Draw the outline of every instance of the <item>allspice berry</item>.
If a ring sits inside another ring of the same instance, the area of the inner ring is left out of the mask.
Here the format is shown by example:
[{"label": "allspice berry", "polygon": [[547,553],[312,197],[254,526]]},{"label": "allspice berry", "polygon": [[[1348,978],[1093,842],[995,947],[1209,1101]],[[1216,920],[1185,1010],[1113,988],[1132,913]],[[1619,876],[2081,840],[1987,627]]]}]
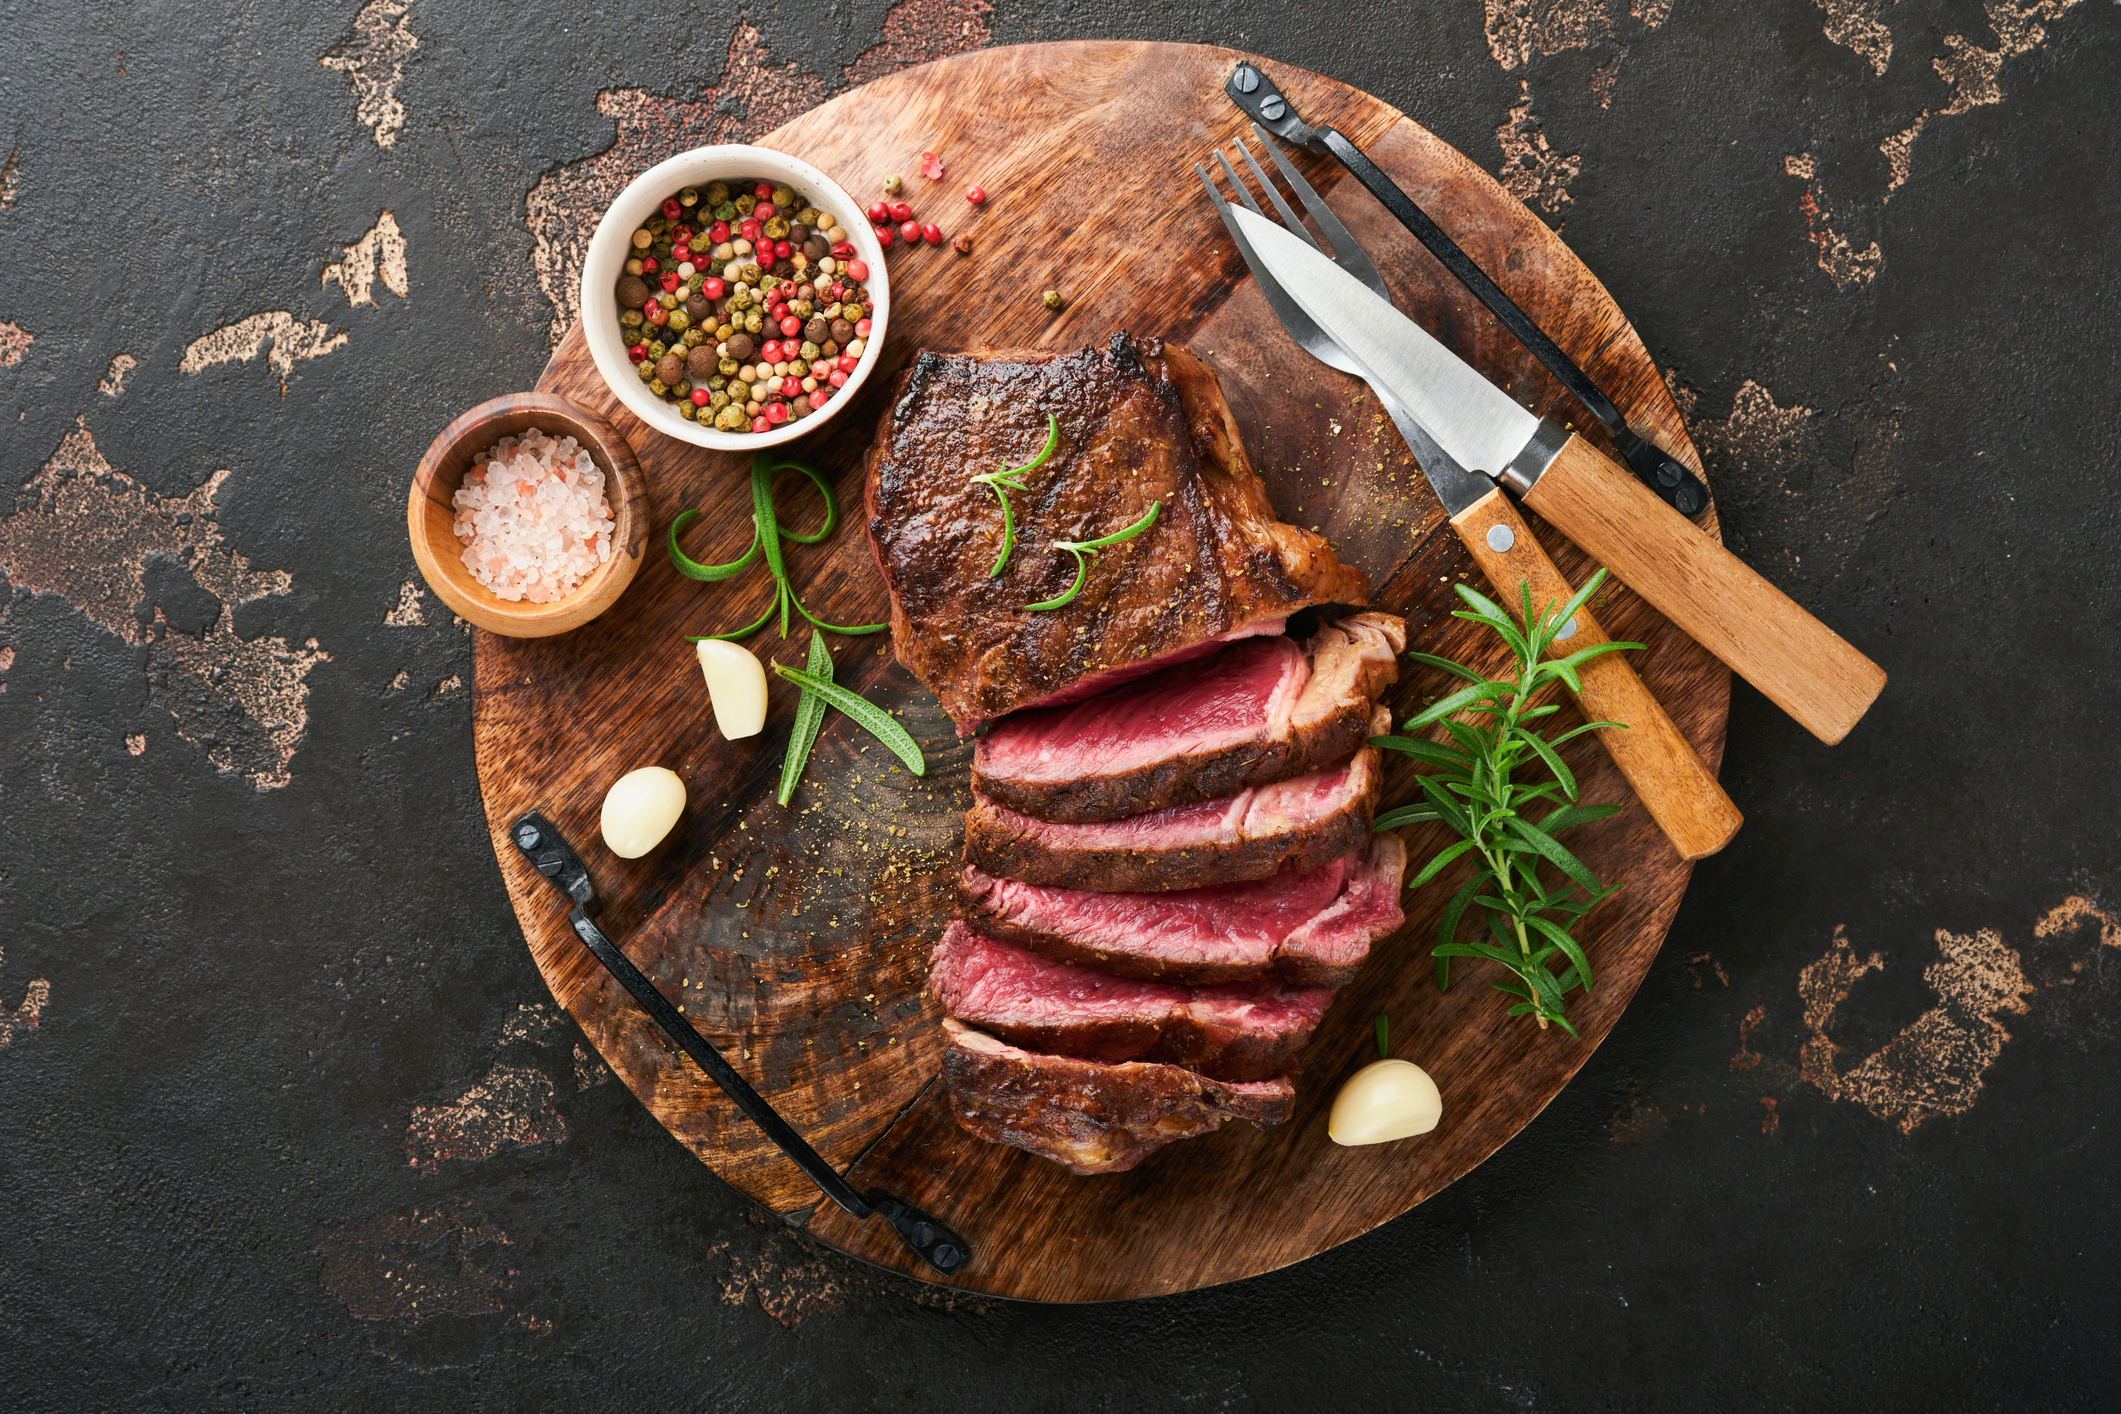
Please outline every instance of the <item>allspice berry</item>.
[{"label": "allspice berry", "polygon": [[697,384],[703,384],[717,374],[719,360],[715,349],[704,345],[692,347],[687,356],[686,364],[690,378]]},{"label": "allspice berry", "polygon": [[674,353],[668,353],[658,360],[656,367],[656,378],[667,385],[675,385],[686,377],[686,362]]},{"label": "allspice berry", "polygon": [[853,323],[844,318],[837,318],[830,321],[829,330],[831,341],[843,346],[855,337],[856,329]]},{"label": "allspice berry", "polygon": [[626,276],[617,283],[616,296],[618,306],[622,309],[638,310],[646,303],[650,296],[650,289],[644,280],[636,276]]},{"label": "allspice berry", "polygon": [[730,357],[741,362],[751,358],[755,350],[755,343],[747,333],[737,333],[727,341],[727,352]]},{"label": "allspice berry", "polygon": [[804,327],[803,335],[806,340],[814,344],[822,344],[830,335],[830,323],[821,316],[813,316]]}]

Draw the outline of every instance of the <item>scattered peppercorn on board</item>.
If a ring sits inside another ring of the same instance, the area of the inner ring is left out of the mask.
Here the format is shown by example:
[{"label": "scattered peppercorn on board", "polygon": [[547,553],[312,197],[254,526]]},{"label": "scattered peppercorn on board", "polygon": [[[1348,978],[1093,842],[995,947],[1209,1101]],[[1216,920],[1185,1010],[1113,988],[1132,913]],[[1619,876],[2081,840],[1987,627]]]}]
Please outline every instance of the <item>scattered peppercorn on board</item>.
[{"label": "scattered peppercorn on board", "polygon": [[[719,1176],[836,1248],[928,1281],[885,1226],[846,1219],[661,1037],[579,945],[551,891],[506,840],[519,813],[542,808],[584,853],[608,902],[602,921],[641,967],[858,1189],[882,1186],[967,1233],[976,1257],[951,1284],[1001,1296],[1062,1302],[1165,1294],[1243,1278],[1322,1252],[1404,1212],[1481,1162],[1544,1108],[1610,1030],[1656,956],[1690,874],[1588,735],[1563,751],[1589,799],[1628,805],[1572,837],[1592,870],[1625,886],[1580,928],[1598,988],[1571,1006],[1582,1039],[1512,1021],[1479,968],[1460,963],[1449,993],[1436,992],[1427,950],[1456,872],[1408,898],[1408,927],[1378,946],[1305,1050],[1295,1118],[1273,1130],[1237,1124],[1165,1150],[1128,1174],[1088,1179],[960,1131],[935,1079],[942,1046],[939,1008],[922,994],[927,954],[951,913],[971,749],[877,639],[830,639],[838,680],[895,713],[929,751],[926,779],[909,777],[873,739],[839,717],[826,726],[791,806],[773,798],[797,693],[775,677],[765,734],[732,744],[717,734],[687,635],[718,632],[756,618],[773,588],[762,576],[706,586],[681,577],[656,553],[612,609],[578,631],[543,640],[477,635],[474,719],[479,774],[496,854],[538,968],[621,1081]],[[1082,347],[1118,328],[1188,344],[1217,371],[1281,516],[1327,534],[1428,651],[1455,657],[1490,651],[1477,628],[1450,618],[1452,582],[1479,577],[1404,447],[1362,386],[1313,362],[1284,335],[1196,186],[1191,165],[1246,129],[1220,87],[1240,53],[1208,47],[1101,41],[992,49],[945,60],[852,90],[757,141],[816,163],[863,203],[885,196],[885,177],[943,240],[894,249],[886,363],[849,413],[788,450],[828,471],[849,514],[827,543],[790,549],[790,573],[820,618],[852,624],[884,618],[887,603],[863,534],[861,456],[898,368],[920,347]],[[1331,80],[1255,57],[1312,120],[1338,126],[1389,171],[1620,404],[1633,423],[1699,469],[1678,413],[1645,348],[1601,285],[1537,218],[1470,161],[1384,103]],[[1372,200],[1325,159],[1295,158],[1371,253],[1405,309],[1536,410],[1573,417],[1557,386]],[[649,433],[604,387],[575,328],[538,384],[594,408],[628,437],[664,518],[701,508],[686,548],[703,561],[737,557],[751,534],[747,460]],[[1721,760],[1729,673],[1618,585],[1596,607],[1611,634],[1648,643],[1635,666],[1709,764]],[[1374,1058],[1373,1018],[1389,1013],[1395,1054],[1418,1062],[1441,1086],[1444,1119],[1433,1133],[1388,1145],[1341,1149],[1326,1137],[1326,1110],[1343,1079]],[[670,767],[687,782],[690,802],[671,839],[642,858],[619,860],[597,838],[599,803],[613,779],[647,764]],[[1411,664],[1390,700],[1401,714],[1439,689],[1435,675]],[[751,641],[763,656],[800,668],[808,635],[778,640],[770,628]],[[1543,525],[1534,528],[1573,582],[1592,572],[1582,555]],[[1426,860],[1438,840],[1412,830],[1411,854]]]}]

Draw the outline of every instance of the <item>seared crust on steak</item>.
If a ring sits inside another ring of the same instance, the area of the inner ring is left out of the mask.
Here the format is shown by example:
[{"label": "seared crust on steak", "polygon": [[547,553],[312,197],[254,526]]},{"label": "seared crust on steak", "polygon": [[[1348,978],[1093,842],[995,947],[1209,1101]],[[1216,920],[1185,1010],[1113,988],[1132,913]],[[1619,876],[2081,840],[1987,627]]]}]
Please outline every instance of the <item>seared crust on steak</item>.
[{"label": "seared crust on steak", "polygon": [[1302,646],[1287,638],[1253,638],[1230,644],[1204,660],[1175,667],[1071,706],[1016,712],[996,723],[977,745],[973,767],[974,788],[986,799],[1025,815],[1052,822],[1107,821],[1301,776],[1348,757],[1368,739],[1376,698],[1398,677],[1398,655],[1405,647],[1404,619],[1370,611],[1325,626]]},{"label": "seared crust on steak", "polygon": [[[1377,748],[1365,745],[1340,765],[1213,800],[1175,806],[1111,822],[1060,824],[1038,820],[977,797],[966,821],[966,859],[985,872],[1030,883],[1099,892],[1160,892],[1272,876],[1286,864],[1305,873],[1358,848],[1367,840],[1382,781]],[[1390,709],[1379,705],[1373,718],[1373,735],[1390,731]]]},{"label": "seared crust on steak", "polygon": [[1103,1063],[1028,1052],[946,1017],[942,1025],[951,1044],[942,1064],[946,1089],[958,1122],[975,1137],[1024,1149],[1084,1175],[1128,1171],[1164,1144],[1205,1133],[1236,1117],[1264,1125],[1283,1123],[1293,1113],[1294,1085],[1287,1076],[1253,1082],[1219,1082],[1177,1066],[1150,1062]]},{"label": "seared crust on steak", "polygon": [[[947,355],[924,351],[901,373],[866,462],[866,500],[871,548],[890,596],[896,656],[938,697],[963,734],[1008,711],[1064,697],[1116,670],[1124,674],[1227,635],[1267,628],[1309,604],[1364,602],[1368,583],[1319,537],[1276,520],[1212,373],[1183,349],[1116,333],[1107,346],[1063,354],[1032,350]],[[1030,462],[1046,442],[1049,413],[1058,421],[1059,447],[1011,496],[1017,545],[1003,574],[990,575],[1002,540],[1002,513],[994,492],[971,476]],[[1096,556],[1073,603],[1039,613],[1024,606],[1063,594],[1076,577],[1076,560],[1052,542],[1093,540],[1128,526],[1160,501],[1160,517],[1149,530]]]}]

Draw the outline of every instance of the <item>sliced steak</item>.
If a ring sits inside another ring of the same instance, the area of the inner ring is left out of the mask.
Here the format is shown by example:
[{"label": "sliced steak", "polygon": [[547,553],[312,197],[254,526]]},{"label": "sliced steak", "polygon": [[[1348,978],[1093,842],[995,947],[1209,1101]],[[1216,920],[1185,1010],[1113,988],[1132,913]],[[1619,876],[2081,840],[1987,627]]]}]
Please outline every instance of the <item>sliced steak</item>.
[{"label": "sliced steak", "polygon": [[[890,596],[896,656],[938,697],[963,734],[1008,711],[1086,694],[1226,637],[1280,632],[1281,620],[1312,603],[1364,603],[1368,583],[1318,536],[1276,520],[1213,375],[1183,349],[1116,333],[1107,346],[1063,354],[1031,350],[948,355],[923,351],[900,376],[866,461],[866,502],[871,549]],[[1011,496],[1016,546],[1003,574],[991,575],[1002,540],[1002,512],[994,491],[971,476],[1029,463],[1047,442],[1049,413],[1058,421],[1059,447]],[[1062,609],[1036,613],[1025,605],[1059,596],[1076,580],[1077,561],[1052,543],[1102,538],[1140,519],[1154,502],[1162,508],[1151,529],[1094,557],[1081,593]]]},{"label": "sliced steak", "polygon": [[942,1064],[946,1089],[959,1124],[979,1139],[1027,1150],[1084,1175],[1127,1171],[1165,1144],[1206,1133],[1235,1117],[1264,1125],[1284,1123],[1293,1111],[1294,1085],[1287,1076],[1245,1083],[1213,1080],[1178,1066],[1149,1062],[1104,1063],[1025,1051],[946,1017],[943,1026],[951,1045]]},{"label": "sliced steak", "polygon": [[1321,628],[1306,645],[1285,637],[1251,639],[1227,645],[1205,660],[1170,668],[1072,706],[1016,712],[996,723],[977,745],[973,766],[974,786],[984,798],[1034,818],[1055,822],[1107,821],[1303,775],[1350,756],[1368,737],[1376,699],[1398,676],[1398,655],[1405,647],[1404,619],[1366,612]]},{"label": "sliced steak", "polygon": [[[966,822],[966,860],[987,873],[1035,884],[1101,892],[1160,892],[1272,876],[1286,865],[1305,873],[1360,847],[1367,839],[1381,780],[1377,748],[1365,745],[1344,762],[1306,775],[1211,800],[1170,807],[1104,823],[1058,823],[1042,821],[977,796]],[[1379,705],[1373,718],[1374,733],[1389,732],[1390,709]]]},{"label": "sliced steak", "polygon": [[928,989],[951,1015],[1011,1044],[1033,1050],[1105,1062],[1150,1061],[1180,1065],[1215,1079],[1246,1081],[1265,1079],[1287,1071],[1331,1002],[1332,988],[1283,988],[1272,982],[1247,981],[1197,988],[1112,976],[1089,968],[1053,961],[1010,943],[983,936],[961,921],[952,921],[931,956]]},{"label": "sliced steak", "polygon": [[1374,942],[1396,931],[1405,919],[1398,901],[1406,864],[1406,848],[1394,834],[1374,835],[1366,848],[1305,873],[1287,867],[1266,879],[1159,893],[1104,893],[1045,887],[995,877],[968,865],[961,880],[965,903],[976,930],[1057,960],[1090,965],[1116,976],[1201,985],[1270,977],[1291,984],[1337,986],[1352,980]]}]

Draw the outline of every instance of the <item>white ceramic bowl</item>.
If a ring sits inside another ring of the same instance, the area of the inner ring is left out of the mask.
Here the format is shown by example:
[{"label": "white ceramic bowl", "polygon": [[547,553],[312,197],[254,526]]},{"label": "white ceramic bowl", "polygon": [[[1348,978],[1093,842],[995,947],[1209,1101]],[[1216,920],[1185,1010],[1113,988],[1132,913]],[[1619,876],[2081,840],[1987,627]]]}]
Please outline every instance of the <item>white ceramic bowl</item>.
[{"label": "white ceramic bowl", "polygon": [[[611,203],[594,233],[584,266],[580,301],[585,334],[594,364],[619,399],[651,428],[678,439],[716,449],[747,451],[784,443],[817,430],[850,404],[880,359],[890,304],[885,256],[861,205],[822,172],[798,158],[757,146],[729,144],[697,148],[672,157],[642,173]],[[839,220],[870,273],[863,288],[875,306],[864,351],[847,383],[823,409],[763,433],[720,431],[680,416],[674,407],[650,392],[627,355],[628,343],[617,321],[615,286],[632,251],[631,236],[667,197],[686,187],[702,188],[716,180],[730,181],[744,176],[787,184]]]}]

